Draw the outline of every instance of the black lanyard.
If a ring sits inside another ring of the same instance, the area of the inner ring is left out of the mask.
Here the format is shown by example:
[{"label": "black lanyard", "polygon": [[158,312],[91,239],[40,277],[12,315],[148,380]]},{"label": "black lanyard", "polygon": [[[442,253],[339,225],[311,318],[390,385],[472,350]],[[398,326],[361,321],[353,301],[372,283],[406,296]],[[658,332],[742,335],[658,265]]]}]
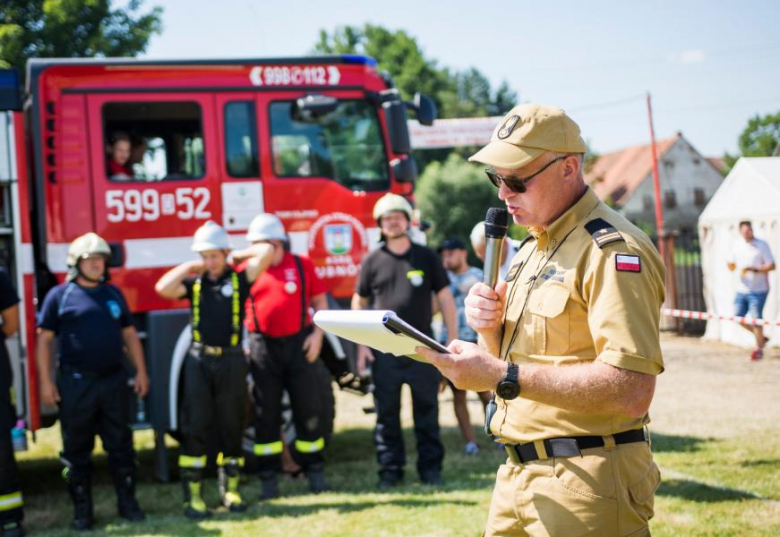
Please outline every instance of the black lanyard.
[{"label": "black lanyard", "polygon": [[[547,259],[537,271],[525,284],[530,286],[516,323],[505,354],[503,360],[509,362],[509,355],[519,332],[520,321],[522,318],[530,298],[531,292],[531,288],[536,280],[542,273],[559,249],[570,235],[578,226],[574,226],[564,237],[558,244]],[[485,433],[490,437],[494,437],[490,428],[491,421],[497,410],[496,397],[495,392],[486,409]],[[507,310],[513,299],[519,286],[519,282],[514,285],[511,293],[507,301]],[[529,256],[522,263],[518,271],[518,278],[521,274],[522,270],[528,263],[536,250],[532,250]],[[500,345],[503,346],[503,328]],[[508,408],[504,415],[504,421],[508,412]],[[504,325],[506,321],[506,312],[505,310],[504,321]],[[499,346],[499,355],[502,349]]]},{"label": "black lanyard", "polygon": [[[547,259],[530,279],[525,283],[529,286],[529,290],[526,296],[516,323],[505,354],[503,360],[508,362],[509,354],[519,333],[520,320],[523,316],[531,295],[531,289],[538,278],[545,269],[554,256],[571,234],[579,226],[574,226],[563,238],[557,245]],[[511,294],[507,302],[507,312],[515,294],[519,283],[514,285]],[[529,261],[534,252],[531,252],[531,254],[526,260],[523,266]],[[503,336],[501,342],[503,345]],[[505,321],[506,319],[506,311],[505,313]]]}]

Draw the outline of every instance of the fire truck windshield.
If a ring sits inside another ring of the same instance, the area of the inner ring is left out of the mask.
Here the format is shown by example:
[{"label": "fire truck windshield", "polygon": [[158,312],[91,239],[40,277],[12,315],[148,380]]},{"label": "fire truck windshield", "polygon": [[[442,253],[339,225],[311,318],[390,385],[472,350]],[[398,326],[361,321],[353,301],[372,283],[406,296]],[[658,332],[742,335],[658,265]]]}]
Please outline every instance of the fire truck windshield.
[{"label": "fire truck windshield", "polygon": [[323,177],[334,180],[348,188],[356,190],[381,190],[389,187],[389,176],[387,159],[380,126],[375,107],[367,101],[345,100],[339,102],[332,112],[317,116],[303,116],[297,112],[294,101],[278,101],[270,104],[270,121],[274,170],[277,176],[284,178]]}]

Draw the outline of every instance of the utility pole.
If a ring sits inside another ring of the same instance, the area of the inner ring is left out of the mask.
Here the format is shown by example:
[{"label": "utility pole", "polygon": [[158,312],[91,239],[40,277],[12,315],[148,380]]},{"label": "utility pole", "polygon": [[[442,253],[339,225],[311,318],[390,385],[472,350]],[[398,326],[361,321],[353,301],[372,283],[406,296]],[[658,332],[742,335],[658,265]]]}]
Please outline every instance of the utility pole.
[{"label": "utility pole", "polygon": [[655,201],[655,212],[659,251],[662,259],[665,259],[665,245],[664,243],[665,237],[662,204],[659,173],[657,148],[655,139],[651,100],[651,96],[648,91],[646,98],[649,124],[651,143],[652,166]]}]

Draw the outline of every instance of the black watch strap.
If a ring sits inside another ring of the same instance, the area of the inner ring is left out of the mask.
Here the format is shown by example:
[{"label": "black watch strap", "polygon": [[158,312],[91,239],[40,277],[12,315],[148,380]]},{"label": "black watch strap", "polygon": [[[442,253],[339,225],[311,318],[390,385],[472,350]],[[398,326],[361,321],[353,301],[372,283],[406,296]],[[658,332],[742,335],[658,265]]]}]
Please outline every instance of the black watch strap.
[{"label": "black watch strap", "polygon": [[520,392],[520,387],[518,378],[519,370],[518,365],[514,363],[509,363],[508,366],[506,375],[502,381],[497,385],[496,394],[503,399],[508,400],[516,399]]},{"label": "black watch strap", "polygon": [[512,382],[519,385],[518,380],[519,369],[517,364],[509,362],[507,372],[504,382]]}]

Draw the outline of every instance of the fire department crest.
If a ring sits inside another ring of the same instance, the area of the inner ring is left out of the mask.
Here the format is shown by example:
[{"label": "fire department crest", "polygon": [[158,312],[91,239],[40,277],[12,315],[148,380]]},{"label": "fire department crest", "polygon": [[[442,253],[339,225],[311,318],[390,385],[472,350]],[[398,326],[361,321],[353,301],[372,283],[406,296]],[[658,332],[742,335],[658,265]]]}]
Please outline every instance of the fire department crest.
[{"label": "fire department crest", "polygon": [[519,115],[514,115],[507,119],[497,134],[497,137],[502,140],[509,137],[519,121],[521,119]]},{"label": "fire department crest", "polygon": [[332,254],[337,255],[341,255],[349,253],[352,248],[352,228],[350,224],[333,224],[324,226],[324,240],[326,249]]}]

